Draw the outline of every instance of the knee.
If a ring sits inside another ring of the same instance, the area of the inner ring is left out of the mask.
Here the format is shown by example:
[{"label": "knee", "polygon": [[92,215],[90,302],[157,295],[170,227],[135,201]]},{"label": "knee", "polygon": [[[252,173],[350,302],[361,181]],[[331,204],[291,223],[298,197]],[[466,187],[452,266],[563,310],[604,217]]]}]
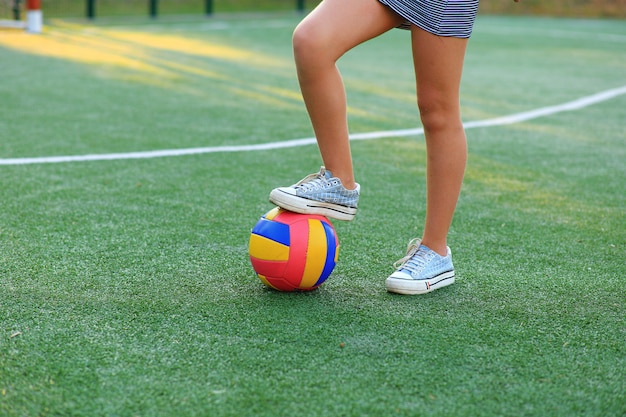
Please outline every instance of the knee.
[{"label": "knee", "polygon": [[418,97],[418,106],[421,120],[425,131],[433,132],[445,130],[446,129],[455,128],[461,123],[460,116],[460,107],[458,97],[448,97],[447,95],[436,92],[429,92],[427,93],[421,93]]},{"label": "knee", "polygon": [[323,60],[328,49],[328,44],[325,39],[323,31],[315,23],[304,20],[296,27],[293,33],[292,40],[294,55],[297,64],[311,64]]}]

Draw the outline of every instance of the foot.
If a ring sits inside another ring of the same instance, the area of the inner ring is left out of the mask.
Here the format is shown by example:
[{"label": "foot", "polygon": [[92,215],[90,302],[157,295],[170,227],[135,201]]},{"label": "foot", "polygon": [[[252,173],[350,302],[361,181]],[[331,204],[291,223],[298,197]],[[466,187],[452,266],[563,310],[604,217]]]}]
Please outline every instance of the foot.
[{"label": "foot", "polygon": [[332,176],[331,172],[322,167],[319,172],[308,176],[292,186],[273,189],[270,194],[269,200],[278,206],[287,210],[304,214],[316,214],[339,220],[353,220],[356,213],[360,190],[360,185],[356,184],[356,190],[347,190],[342,184],[340,179]]},{"label": "foot", "polygon": [[454,283],[455,277],[454,268],[452,263],[450,248],[447,248],[447,256],[442,256],[422,244],[420,239],[413,239],[409,244],[406,256],[398,261],[393,265],[398,269],[386,279],[386,285],[387,291],[400,294],[422,294],[427,293]]}]

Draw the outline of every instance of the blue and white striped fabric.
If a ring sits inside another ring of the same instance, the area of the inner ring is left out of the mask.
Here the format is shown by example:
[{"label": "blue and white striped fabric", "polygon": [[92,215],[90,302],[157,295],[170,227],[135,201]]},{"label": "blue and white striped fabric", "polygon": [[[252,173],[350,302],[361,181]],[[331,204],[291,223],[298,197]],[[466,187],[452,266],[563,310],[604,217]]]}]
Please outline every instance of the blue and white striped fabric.
[{"label": "blue and white striped fabric", "polygon": [[464,38],[469,38],[471,34],[477,11],[479,0],[379,0],[379,2],[389,7],[407,20],[399,27],[405,29],[409,29],[412,24],[438,36],[442,36]]}]

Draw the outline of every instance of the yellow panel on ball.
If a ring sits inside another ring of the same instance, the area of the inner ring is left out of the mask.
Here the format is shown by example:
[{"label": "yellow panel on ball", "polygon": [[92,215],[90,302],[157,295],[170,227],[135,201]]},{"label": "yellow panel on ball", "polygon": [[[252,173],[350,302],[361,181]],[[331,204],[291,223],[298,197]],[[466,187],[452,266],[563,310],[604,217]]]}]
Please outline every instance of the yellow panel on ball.
[{"label": "yellow panel on ball", "polygon": [[302,279],[300,286],[304,288],[312,287],[318,281],[323,270],[326,262],[328,248],[326,234],[322,223],[317,219],[308,219],[309,230],[308,243],[308,248],[306,256],[306,261]]},{"label": "yellow panel on ball", "polygon": [[262,260],[275,261],[287,261],[289,258],[289,247],[280,243],[256,234],[251,234],[249,245],[249,253],[251,257]]}]

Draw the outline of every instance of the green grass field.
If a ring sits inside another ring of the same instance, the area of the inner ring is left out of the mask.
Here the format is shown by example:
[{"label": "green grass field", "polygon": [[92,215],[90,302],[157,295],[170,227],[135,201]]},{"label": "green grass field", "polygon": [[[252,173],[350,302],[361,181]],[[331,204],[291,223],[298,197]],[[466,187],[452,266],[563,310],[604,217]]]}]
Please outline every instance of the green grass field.
[{"label": "green grass field", "polygon": [[[291,57],[290,39],[297,15],[268,15],[116,25],[81,25],[57,20],[40,36],[14,31],[0,33],[0,416],[626,416],[626,53],[626,27],[623,21],[480,17],[468,51],[462,91],[463,118],[470,123],[547,108],[554,110],[522,121],[467,129],[470,153],[465,185],[449,239],[457,274],[457,284],[424,296],[406,297],[385,293],[384,281],[411,238],[420,235],[424,213],[424,141],[422,135],[393,136],[393,130],[418,128],[408,33],[397,29],[349,53],[340,62],[349,98],[352,133],[389,132],[376,139],[353,142],[356,175],[362,187],[360,210],[354,223],[334,222],[341,242],[340,260],[330,279],[316,292],[282,294],[265,288],[250,267],[247,250],[250,229],[271,206],[266,199],[272,187],[293,183],[321,165],[315,145],[268,150],[245,147],[313,136],[300,98]],[[189,155],[152,157],[151,151],[191,150]],[[574,108],[551,107],[590,97],[597,97]]]}]

